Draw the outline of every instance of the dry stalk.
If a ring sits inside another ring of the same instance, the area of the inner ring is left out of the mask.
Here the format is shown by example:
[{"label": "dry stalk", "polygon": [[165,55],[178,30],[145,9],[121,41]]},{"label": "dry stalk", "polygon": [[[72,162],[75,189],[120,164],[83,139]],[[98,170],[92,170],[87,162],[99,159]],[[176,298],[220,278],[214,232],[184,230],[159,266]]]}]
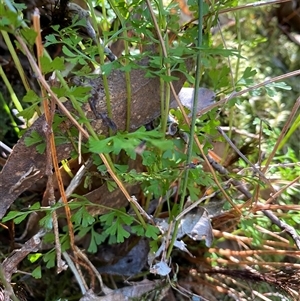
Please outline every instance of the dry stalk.
[{"label": "dry stalk", "polygon": [[[47,173],[48,179],[47,188],[49,192],[49,205],[54,205],[55,201],[53,181],[53,174],[52,169],[54,166],[55,174],[57,179],[58,185],[63,202],[65,206],[66,218],[68,226],[69,232],[70,244],[73,251],[75,248],[75,241],[74,236],[73,225],[71,221],[71,214],[67,199],[65,193],[63,183],[58,164],[55,144],[55,140],[52,128],[54,114],[55,104],[53,100],[49,105],[46,92],[43,86],[41,92],[43,100],[44,111],[45,111],[46,122],[44,129],[46,140],[47,169],[46,175]],[[40,24],[40,17],[38,9],[35,9],[33,16],[33,23],[35,31],[37,34],[36,41],[38,64],[38,66],[41,72],[41,75],[45,81],[43,74],[42,73],[41,58],[44,53],[44,49],[42,43],[41,31]],[[61,257],[61,247],[59,237],[59,233],[57,215],[55,211],[53,211],[52,216],[53,226],[55,237],[55,241],[57,260],[57,273],[61,272],[67,268]],[[52,108],[50,112],[49,106]]]}]

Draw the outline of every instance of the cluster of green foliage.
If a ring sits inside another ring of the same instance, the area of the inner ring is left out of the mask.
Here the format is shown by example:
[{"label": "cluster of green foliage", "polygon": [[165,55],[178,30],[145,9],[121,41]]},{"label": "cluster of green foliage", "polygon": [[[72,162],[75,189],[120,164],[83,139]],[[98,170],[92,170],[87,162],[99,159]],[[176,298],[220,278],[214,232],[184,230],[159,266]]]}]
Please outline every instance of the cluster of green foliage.
[{"label": "cluster of green foliage", "polygon": [[[140,183],[147,201],[169,195],[172,184],[179,180],[180,184],[178,190],[182,196],[180,203],[176,205],[169,196],[167,200],[170,219],[182,211],[187,194],[193,202],[201,197],[201,187],[217,187],[210,173],[204,171],[201,164],[189,167],[193,159],[202,162],[197,147],[191,142],[195,133],[207,152],[213,139],[220,139],[216,129],[221,123],[250,132],[258,133],[261,127],[263,135],[262,151],[268,153],[272,151],[280,132],[280,128],[287,116],[287,112],[274,107],[271,103],[279,104],[291,87],[282,82],[269,84],[253,90],[249,94],[231,99],[221,112],[215,109],[198,118],[193,118],[192,126],[188,127],[184,121],[182,111],[173,108],[172,113],[178,123],[178,130],[188,137],[188,152],[184,151],[186,142],[176,136],[166,136],[169,103],[171,98],[169,87],[162,95],[162,115],[154,129],[149,131],[142,127],[134,132],[119,132],[106,138],[97,136],[88,126],[89,122],[79,110],[77,120],[87,126],[91,138],[82,146],[85,151],[96,154],[102,153],[110,159],[112,169],[120,180],[125,183]],[[152,1],[153,9],[156,14],[159,28],[163,37],[168,56],[164,57],[161,52],[155,55],[150,54],[150,66],[147,70],[147,76],[160,78],[162,83],[168,83],[175,79],[168,71],[177,70],[186,74],[190,86],[198,83],[195,77],[199,76],[201,86],[209,86],[221,98],[232,93],[252,86],[266,75],[261,68],[253,68],[255,60],[247,61],[254,50],[253,42],[257,48],[266,42],[259,33],[254,41],[242,36],[241,23],[245,15],[241,13],[236,13],[237,32],[228,30],[224,39],[232,41],[225,46],[221,35],[212,36],[212,30],[217,24],[219,13],[222,9],[233,8],[237,5],[236,1],[220,1],[213,6],[203,3],[204,27],[199,29],[199,25],[189,26],[183,30],[179,26],[179,16],[172,11],[177,7],[174,3],[163,5],[163,1]],[[45,37],[45,48],[60,44],[63,54],[52,60],[46,52],[41,59],[42,74],[56,73],[61,79],[60,86],[52,87],[53,92],[60,98],[64,97],[72,100],[73,106],[79,108],[88,101],[90,88],[81,86],[68,86],[64,78],[67,68],[69,77],[75,76],[94,77],[99,75],[92,72],[92,66],[100,68],[102,77],[107,77],[113,69],[119,69],[129,74],[132,69],[138,68],[137,61],[148,53],[138,53],[138,46],[143,43],[142,37],[161,48],[149,11],[141,1],[111,1],[102,1],[102,16],[97,18],[95,10],[99,1],[88,1],[94,27],[101,28],[104,46],[118,39],[124,40],[125,48],[122,59],[112,62],[105,62],[104,50],[101,45],[93,43],[92,39],[83,39],[80,33],[80,28],[87,26],[85,19],[74,18],[69,26],[62,28],[58,25],[52,26],[52,33]],[[110,244],[121,243],[130,235],[124,226],[131,227],[131,233],[157,241],[159,232],[153,225],[145,225],[140,219],[129,214],[123,209],[109,209],[109,212],[100,216],[91,216],[86,207],[94,205],[80,196],[73,195],[77,200],[70,203],[70,209],[77,211],[72,217],[75,232],[81,237],[89,233],[91,238],[87,252],[96,253],[98,246],[105,242]],[[36,34],[22,18],[22,12],[26,6],[7,1],[0,3],[0,16],[0,29],[2,33],[21,36],[33,51]],[[25,87],[26,93],[22,99],[11,94],[12,101],[5,98],[6,104],[2,106],[8,113],[12,107],[17,108],[27,124],[39,110],[42,99],[39,94]],[[291,181],[299,175],[300,169],[296,166],[292,169],[285,168],[284,164],[298,162],[296,150],[288,146],[283,154],[283,144],[279,154],[274,157],[273,164],[282,163],[273,167],[270,172],[279,176],[282,180]],[[32,212],[43,211],[45,215],[40,221],[40,226],[48,229],[52,229],[52,213],[63,206],[59,203],[51,207],[43,208],[36,202],[28,210],[11,210],[2,222],[13,219],[15,224],[22,223]],[[253,244],[259,246],[263,238],[253,224],[265,227],[270,222],[264,217],[253,215],[241,220],[239,231],[254,239]],[[40,261],[45,261],[47,269],[55,266],[55,249],[43,254],[30,254],[29,261],[37,265],[33,270],[32,275],[37,278],[41,277]],[[114,162],[114,158],[120,154],[131,160],[141,157],[144,171],[130,170],[127,163]],[[27,146],[36,144],[39,152],[45,152],[45,142],[36,132],[26,139]],[[200,60],[194,73],[188,74],[184,67],[184,61],[190,57]],[[293,226],[300,222],[299,212],[292,211],[282,217],[286,222]],[[282,202],[292,205],[297,191],[294,187],[283,193]],[[99,157],[94,156],[94,161],[101,176],[105,178],[109,177],[107,169]],[[69,248],[68,232],[66,228],[61,234],[62,251]],[[258,109],[252,104],[262,100],[273,109],[263,113],[264,107]],[[199,12],[198,1],[189,0],[189,6],[197,18]],[[55,116],[53,130],[55,131],[63,120],[62,116]],[[54,243],[54,234],[48,233],[43,240],[47,243]],[[113,190],[118,186],[110,179],[105,182],[109,190]],[[252,180],[250,174],[244,174],[243,180],[252,184],[261,182]],[[176,32],[177,38],[174,42],[169,43],[168,32]],[[59,132],[55,132],[57,145],[65,140]],[[239,169],[248,167],[241,159],[238,163]],[[249,159],[255,161],[259,155],[257,150]],[[199,30],[202,31],[201,44],[194,44],[199,38]],[[139,153],[136,149],[142,145],[146,149]],[[4,117],[11,121],[12,116],[6,113]],[[15,49],[7,44],[11,53],[15,53]],[[238,175],[232,173],[232,178],[241,179]],[[0,65],[2,78],[6,78]],[[129,31],[135,32],[134,36],[128,35]],[[234,199],[235,203],[239,205],[239,199]],[[101,228],[101,234],[94,228]],[[9,92],[14,87],[7,86]],[[136,14],[138,19],[130,18]],[[248,30],[252,31],[253,23]],[[78,134],[74,130],[74,138]],[[17,137],[23,133],[17,132]],[[4,132],[0,138],[4,138]]]}]

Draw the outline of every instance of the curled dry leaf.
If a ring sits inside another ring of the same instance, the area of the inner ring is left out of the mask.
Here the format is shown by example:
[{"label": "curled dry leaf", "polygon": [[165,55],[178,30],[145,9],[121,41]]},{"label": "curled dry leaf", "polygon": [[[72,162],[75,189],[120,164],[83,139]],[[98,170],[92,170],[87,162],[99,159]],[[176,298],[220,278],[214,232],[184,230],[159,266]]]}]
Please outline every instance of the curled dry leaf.
[{"label": "curled dry leaf", "polygon": [[211,246],[213,239],[213,235],[212,228],[209,216],[207,211],[202,207],[198,207],[188,213],[181,219],[178,233],[177,238],[181,238],[185,235],[187,235],[194,240],[200,240],[205,239],[205,243],[207,247]]}]

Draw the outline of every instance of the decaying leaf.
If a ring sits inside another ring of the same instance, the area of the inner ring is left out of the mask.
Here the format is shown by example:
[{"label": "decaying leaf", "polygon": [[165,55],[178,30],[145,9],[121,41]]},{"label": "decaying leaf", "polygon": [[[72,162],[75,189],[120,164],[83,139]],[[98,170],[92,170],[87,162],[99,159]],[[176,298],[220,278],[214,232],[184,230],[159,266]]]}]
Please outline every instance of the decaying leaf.
[{"label": "decaying leaf", "polygon": [[138,243],[130,250],[128,254],[127,254],[116,263],[105,266],[98,268],[99,273],[104,273],[116,275],[131,276],[136,274],[140,272],[145,265],[147,261],[147,257],[150,249],[149,247],[149,243],[147,239],[140,239]]},{"label": "decaying leaf", "polygon": [[[188,250],[185,246],[184,242],[180,239],[184,236],[187,235],[194,240],[203,240],[204,238],[207,247],[211,246],[213,239],[213,235],[212,228],[210,220],[209,215],[206,209],[202,207],[196,207],[196,208],[188,212],[180,221],[176,238],[176,241],[174,242],[174,246],[187,253],[191,256],[193,256]],[[155,254],[149,254],[148,258],[148,262],[150,266],[150,272],[156,274],[163,276],[169,274],[171,270],[166,262],[162,260],[160,262],[153,264],[155,258],[160,257],[167,244],[167,239],[166,235],[170,226],[166,219],[156,219],[156,224],[162,234],[163,234],[160,247]],[[173,230],[172,228],[171,232],[172,234]]]},{"label": "decaying leaf", "polygon": [[[215,94],[212,90],[205,88],[199,88],[198,91],[198,100],[197,104],[196,111],[199,112],[204,109],[210,105],[214,103],[215,95]],[[193,108],[193,101],[195,89],[193,88],[187,87],[183,87],[178,95],[179,98],[182,104],[192,112]]]},{"label": "decaying leaf", "polygon": [[174,243],[174,246],[182,251],[183,251],[187,253],[192,257],[194,257],[188,250],[186,247],[186,245],[182,240],[178,241],[180,240],[176,240]]},{"label": "decaying leaf", "polygon": [[188,213],[181,219],[178,233],[177,238],[181,238],[185,235],[187,235],[194,240],[200,240],[205,239],[206,246],[209,247],[211,246],[213,239],[212,227],[210,221],[209,215],[205,209],[201,207],[198,207]]},{"label": "decaying leaf", "polygon": [[168,275],[171,271],[171,269],[166,262],[162,261],[161,261],[151,266],[150,271],[151,273],[156,274],[163,276],[164,276]]},{"label": "decaying leaf", "polygon": [[[128,286],[121,289],[114,290],[112,293],[105,296],[98,296],[94,294],[91,290],[86,293],[80,300],[81,301],[126,301],[131,300],[134,298],[141,298],[138,300],[142,300],[142,295],[156,289],[160,289],[161,283],[161,281],[150,281],[146,279],[140,282],[136,283],[135,282],[132,286]],[[148,299],[146,300],[150,300],[152,299]]]}]

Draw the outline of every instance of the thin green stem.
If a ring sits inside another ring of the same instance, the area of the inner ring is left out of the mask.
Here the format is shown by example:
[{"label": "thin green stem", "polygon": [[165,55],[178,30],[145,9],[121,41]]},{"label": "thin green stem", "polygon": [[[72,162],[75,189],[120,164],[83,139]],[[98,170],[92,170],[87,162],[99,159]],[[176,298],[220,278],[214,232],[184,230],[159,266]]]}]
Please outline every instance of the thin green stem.
[{"label": "thin green stem", "polygon": [[[164,117],[162,121],[162,130],[166,133],[167,126],[169,113],[170,107],[170,98],[171,94],[170,89],[170,85],[168,84],[166,85],[165,86],[165,93],[164,97],[165,97],[164,101],[165,105],[165,113],[163,117]],[[166,65],[167,69],[170,69],[170,65],[168,64]]]},{"label": "thin green stem", "polygon": [[[101,46],[100,40],[100,36],[95,11],[92,2],[92,0],[88,0],[88,4],[90,9],[92,19],[93,27],[95,28],[96,32],[96,42],[98,50],[100,61],[100,65],[103,66],[105,61],[104,48],[104,42]],[[103,85],[105,94],[106,102],[107,113],[108,117],[112,119],[112,110],[111,105],[110,94],[107,76],[101,72],[102,73]],[[110,135],[112,135],[112,131],[113,130],[109,129]]]},{"label": "thin green stem", "polygon": [[165,106],[165,83],[163,79],[161,77],[160,80],[160,98],[161,116],[161,124],[162,122],[161,129],[162,133],[165,133],[166,131],[164,126],[165,122],[165,117],[166,113]]},{"label": "thin green stem", "polygon": [[[130,132],[129,131],[130,129],[131,109],[131,102],[132,94],[131,83],[130,72],[128,71],[125,72],[126,90],[127,99],[126,124],[126,131]],[[126,65],[130,63],[130,62],[127,58],[130,54],[128,40],[127,42],[128,35],[128,33],[127,29],[125,29],[123,34],[125,39],[124,38],[125,54],[125,63]]]},{"label": "thin green stem", "polygon": [[106,8],[105,1],[103,0],[101,0],[102,16],[103,17],[102,28],[103,35],[104,35],[106,34],[104,33],[108,31],[107,24],[107,17]]},{"label": "thin green stem", "polygon": [[147,229],[147,225],[145,221],[140,212],[134,203],[130,202],[130,204],[136,215],[138,220],[139,220],[145,230]]},{"label": "thin green stem", "polygon": [[291,126],[287,133],[282,140],[279,145],[278,150],[279,151],[285,144],[286,146],[286,144],[290,137],[296,130],[300,128],[300,115],[298,115],[298,116]]},{"label": "thin green stem", "polygon": [[[166,71],[167,76],[170,77],[171,75],[170,64],[166,63],[168,56],[168,37],[167,33],[164,40],[161,33],[161,29],[156,19],[150,0],[146,0],[147,6],[151,15],[152,20],[157,34],[159,39],[162,53],[163,60],[162,62],[162,66]],[[168,84],[165,89],[165,96],[163,100],[162,98],[163,103],[161,107],[165,107],[161,113],[162,117],[162,132],[164,133],[166,132],[168,117],[170,102],[170,85]],[[166,22],[165,18],[164,13],[160,16],[160,24],[162,28],[166,29]],[[164,3],[160,0],[159,3],[159,9],[160,13],[165,11],[163,4]],[[164,81],[162,85],[165,85]]]},{"label": "thin green stem", "polygon": [[236,24],[237,34],[238,50],[237,63],[236,61],[235,76],[234,81],[237,82],[239,75],[239,70],[241,57],[242,43],[241,30],[240,16],[240,12],[236,12],[235,20]]},{"label": "thin green stem", "polygon": [[5,74],[3,69],[1,65],[0,66],[0,75],[2,78],[10,94],[12,100],[15,106],[15,108],[19,111],[17,112],[22,112],[23,110],[23,108],[14,91],[8,79]]},{"label": "thin green stem", "polygon": [[[124,61],[126,65],[130,63],[129,59],[127,58],[130,54],[128,39],[128,31],[126,27],[126,22],[124,18],[117,8],[118,7],[114,5],[113,1],[109,1],[110,4],[117,16],[119,21],[121,22],[122,28],[124,30],[123,34],[124,40],[124,47],[125,57]],[[131,101],[132,95],[131,82],[130,71],[126,70],[125,72],[126,92],[127,97],[126,118],[126,130],[128,133],[130,129],[131,109]]]},{"label": "thin green stem", "polygon": [[[239,75],[240,62],[241,58],[242,45],[241,32],[240,13],[238,10],[235,17],[237,33],[238,53],[236,65],[235,69],[234,82],[235,83],[238,81]],[[229,130],[228,135],[231,140],[232,137],[232,129],[234,125],[234,115],[235,107],[231,107],[229,111]],[[229,149],[229,145],[226,145],[226,149],[225,154],[227,154]]]},{"label": "thin green stem", "polygon": [[7,104],[6,103],[1,92],[0,93],[0,99],[3,104],[3,108],[7,115],[8,115],[11,122],[11,124],[16,132],[19,136],[20,130],[13,117],[11,113],[11,111]]},{"label": "thin green stem", "polygon": [[[167,83],[167,86],[163,80],[161,82],[162,87],[161,91],[163,91],[162,98],[161,100],[163,109],[161,113],[162,119],[162,124],[161,128],[163,133],[166,133],[168,118],[170,103],[170,87]],[[158,0],[159,21],[159,25],[163,32],[167,33],[167,24],[164,4],[162,0]],[[166,59],[169,52],[168,47],[169,49],[169,43],[168,34],[165,34],[163,38],[164,44],[164,46],[166,50],[166,55],[165,57],[161,56],[163,57],[162,66],[166,68],[166,74],[169,75],[171,74],[170,69],[170,64],[165,62],[165,58]]]},{"label": "thin green stem", "polygon": [[[202,69],[201,66],[201,51],[199,51],[197,56],[196,69],[195,85],[193,102],[192,119],[191,123],[189,144],[188,148],[187,165],[192,161],[193,147],[194,139],[193,139],[195,132],[195,126],[197,115],[197,106],[200,82]],[[198,36],[197,47],[201,47],[203,38],[202,32],[203,24],[203,0],[198,0],[199,13],[198,20]],[[185,171],[183,183],[181,191],[181,196],[179,206],[179,213],[183,210],[185,199],[187,191],[187,186],[189,178],[189,169],[186,169]],[[175,222],[174,229],[171,242],[167,254],[167,258],[171,257],[171,253],[177,236],[180,220]]]},{"label": "thin green stem", "polygon": [[[232,77],[232,86],[235,90],[235,83],[238,81],[239,75],[240,62],[242,46],[241,31],[240,14],[238,10],[235,17],[237,33],[238,50],[238,54],[235,68],[234,77],[233,79]],[[236,109],[234,106],[229,108],[229,127],[228,136],[231,140],[232,138],[232,130],[234,126],[234,119],[235,109]],[[226,144],[224,155],[228,154],[230,148],[229,144]],[[230,58],[228,58],[229,65],[231,66],[230,62]],[[233,72],[231,69],[231,76]]]},{"label": "thin green stem", "polygon": [[24,72],[24,70],[21,64],[18,56],[12,44],[9,36],[7,32],[3,30],[1,30],[1,33],[11,55],[15,64],[16,69],[17,69],[20,76],[23,84],[26,90],[27,91],[29,91],[31,89]]}]

